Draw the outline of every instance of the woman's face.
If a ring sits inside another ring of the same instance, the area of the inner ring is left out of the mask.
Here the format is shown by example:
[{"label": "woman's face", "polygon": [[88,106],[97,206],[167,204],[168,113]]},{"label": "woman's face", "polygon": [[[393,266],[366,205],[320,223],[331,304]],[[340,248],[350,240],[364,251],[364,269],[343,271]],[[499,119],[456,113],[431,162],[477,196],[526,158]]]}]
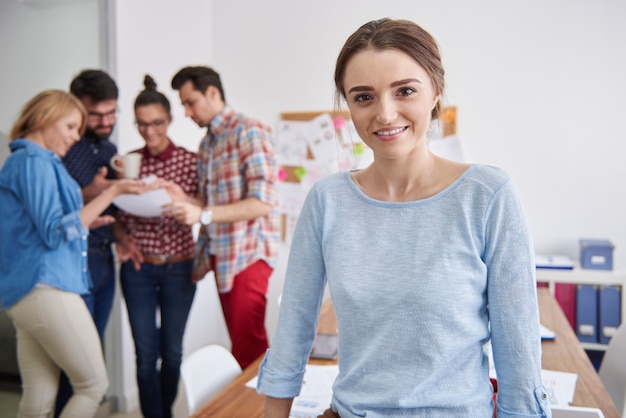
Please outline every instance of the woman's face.
[{"label": "woman's face", "polygon": [[61,157],[64,157],[72,146],[81,138],[80,131],[82,120],[82,114],[76,109],[74,109],[52,124],[40,130],[41,136],[41,141],[40,145]]},{"label": "woman's face", "polygon": [[434,90],[430,78],[424,69],[413,59],[401,51],[390,49],[385,50],[364,50],[354,55],[347,63],[344,78],[345,97],[357,132],[364,141],[373,151],[375,156],[391,159],[407,155],[418,147],[426,147],[426,135],[431,119],[431,112],[439,99],[439,93]]},{"label": "woman's face", "polygon": [[169,143],[167,135],[167,129],[171,121],[171,117],[163,106],[159,104],[149,104],[151,105],[140,106],[135,109],[135,115],[137,127],[139,132],[143,138],[149,151],[153,155],[158,155],[166,149]]}]

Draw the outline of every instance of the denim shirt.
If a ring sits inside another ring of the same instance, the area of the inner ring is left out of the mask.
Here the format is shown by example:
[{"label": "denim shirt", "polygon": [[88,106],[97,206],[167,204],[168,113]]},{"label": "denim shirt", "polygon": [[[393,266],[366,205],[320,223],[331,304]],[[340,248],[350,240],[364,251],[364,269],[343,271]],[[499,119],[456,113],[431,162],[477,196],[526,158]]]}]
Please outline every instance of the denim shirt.
[{"label": "denim shirt", "polygon": [[492,417],[494,409],[486,346],[490,340],[498,379],[497,418],[550,418],[549,402],[541,380],[541,348],[533,247],[529,229],[519,199],[510,179],[503,171],[494,167],[475,165],[449,187],[429,198],[406,202],[390,202],[375,200],[363,193],[347,173],[336,173],[317,182],[308,195],[297,223],[290,251],[276,335],[259,371],[258,392],[277,398],[289,398],[299,394],[307,361],[315,336],[318,315],[326,283],[334,304],[338,327],[338,355],[339,373],[333,385],[332,407],[342,418],[359,417],[377,418],[414,417],[443,418]]},{"label": "denim shirt", "polygon": [[88,229],[83,226],[80,219],[80,210],[83,205],[79,185],[68,173],[59,156],[27,139],[16,139],[10,143],[11,154],[0,171],[0,302],[2,309],[10,308],[39,283],[45,284],[62,290],[80,294],[87,293],[89,281],[87,258]]}]

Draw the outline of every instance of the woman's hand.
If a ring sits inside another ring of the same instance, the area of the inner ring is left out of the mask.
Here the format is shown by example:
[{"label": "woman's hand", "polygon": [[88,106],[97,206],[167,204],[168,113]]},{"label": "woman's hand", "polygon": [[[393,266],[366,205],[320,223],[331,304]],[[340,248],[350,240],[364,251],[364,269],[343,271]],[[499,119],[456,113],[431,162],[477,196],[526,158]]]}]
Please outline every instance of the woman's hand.
[{"label": "woman's hand", "polygon": [[288,418],[290,413],[291,407],[293,402],[293,398],[274,398],[267,395],[265,401],[264,418]]},{"label": "woman's hand", "polygon": [[141,194],[145,192],[159,188],[159,182],[154,181],[147,183],[143,180],[127,179],[121,179],[113,182],[113,187],[117,188],[116,189],[117,195],[124,194]]},{"label": "woman's hand", "polygon": [[184,201],[188,199],[187,195],[180,185],[174,182],[160,179],[160,187],[164,188],[172,200],[173,201]]}]

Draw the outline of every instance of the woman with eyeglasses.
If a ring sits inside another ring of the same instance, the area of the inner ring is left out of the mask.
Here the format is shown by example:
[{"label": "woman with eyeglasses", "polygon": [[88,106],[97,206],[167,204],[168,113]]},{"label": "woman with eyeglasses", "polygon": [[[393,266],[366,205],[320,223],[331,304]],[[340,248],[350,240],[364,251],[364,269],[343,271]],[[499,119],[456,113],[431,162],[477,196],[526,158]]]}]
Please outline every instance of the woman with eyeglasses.
[{"label": "woman with eyeglasses", "polygon": [[[137,380],[142,413],[145,418],[172,418],[172,406],[177,394],[182,354],[182,344],[185,327],[197,287],[191,280],[195,246],[191,226],[183,225],[170,216],[156,217],[140,217],[122,212],[119,227],[123,227],[134,239],[137,252],[134,257],[121,265],[121,286],[127,308],[136,351]],[[176,182],[189,196],[195,196],[197,191],[197,159],[196,154],[174,144],[166,133],[172,119],[169,99],[156,89],[156,82],[146,74],[144,82],[145,88],[136,98],[134,106],[137,129],[145,141],[145,147],[135,151],[142,154],[140,179],[154,174],[161,180]],[[156,318],[156,312],[160,312],[160,322]]]}]

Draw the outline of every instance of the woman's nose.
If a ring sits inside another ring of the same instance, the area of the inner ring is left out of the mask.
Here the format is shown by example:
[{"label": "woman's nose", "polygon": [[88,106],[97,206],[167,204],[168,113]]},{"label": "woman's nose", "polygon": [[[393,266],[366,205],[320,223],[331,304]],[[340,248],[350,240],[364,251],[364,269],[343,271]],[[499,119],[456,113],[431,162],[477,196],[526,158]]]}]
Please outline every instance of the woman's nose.
[{"label": "woman's nose", "polygon": [[377,106],[377,110],[376,117],[377,121],[382,124],[388,124],[394,121],[397,117],[398,112],[394,103],[392,99],[383,97],[379,101]]}]

